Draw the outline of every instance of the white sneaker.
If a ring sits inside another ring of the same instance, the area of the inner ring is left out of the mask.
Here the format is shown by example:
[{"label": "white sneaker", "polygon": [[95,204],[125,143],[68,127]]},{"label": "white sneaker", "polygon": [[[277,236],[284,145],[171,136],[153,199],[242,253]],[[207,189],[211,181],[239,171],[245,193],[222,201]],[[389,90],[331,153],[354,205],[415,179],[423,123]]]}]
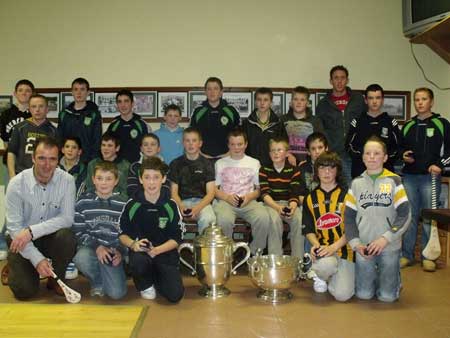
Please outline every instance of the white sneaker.
[{"label": "white sneaker", "polygon": [[7,251],[5,250],[0,250],[0,261],[8,259],[7,258]]},{"label": "white sneaker", "polygon": [[316,277],[313,278],[314,282],[313,287],[314,291],[318,293],[323,293],[327,292],[328,287],[327,286],[327,282],[321,279],[316,276]]},{"label": "white sneaker", "polygon": [[102,297],[104,296],[104,292],[102,288],[101,287],[99,288],[92,288],[90,291],[91,298],[92,297],[96,297],[94,296]]},{"label": "white sneaker", "polygon": [[66,269],[65,275],[65,279],[68,280],[76,279],[78,276],[78,270],[73,262],[69,263]]},{"label": "white sneaker", "polygon": [[155,286],[152,286],[142,291],[140,291],[141,297],[145,299],[152,300],[156,298],[156,291],[154,287]]}]

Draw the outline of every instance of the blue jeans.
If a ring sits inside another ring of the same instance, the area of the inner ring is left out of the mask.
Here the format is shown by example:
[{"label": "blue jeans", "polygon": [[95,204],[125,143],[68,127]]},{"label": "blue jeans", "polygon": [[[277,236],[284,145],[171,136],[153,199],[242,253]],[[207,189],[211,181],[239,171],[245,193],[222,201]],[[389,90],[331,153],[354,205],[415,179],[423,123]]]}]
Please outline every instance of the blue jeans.
[{"label": "blue jeans", "polygon": [[[197,221],[198,229],[199,234],[202,234],[203,230],[212,223],[216,223],[216,216],[212,207],[213,206],[209,204],[202,209],[197,217]],[[198,204],[201,200],[201,198],[190,198],[188,199],[181,200],[186,208],[191,208]]]},{"label": "blue jeans", "polygon": [[88,247],[84,246],[79,248],[73,260],[73,261],[77,267],[89,281],[91,285],[91,288],[102,288],[106,295],[113,299],[119,299],[125,296],[127,292],[126,278],[122,262],[117,267],[101,263],[98,259],[95,250]]},{"label": "blue jeans", "polygon": [[[405,174],[403,177],[403,182],[411,208],[412,217],[410,226],[403,237],[402,256],[413,262],[418,229],[418,225],[420,217],[421,210],[425,208],[431,208],[431,175],[417,175]],[[430,233],[430,220],[424,218],[422,224],[421,250],[425,247],[428,242]],[[440,175],[437,178],[436,192],[439,199],[441,187]]]},{"label": "blue jeans", "polygon": [[379,300],[385,302],[394,302],[399,298],[401,282],[400,273],[400,266],[399,262],[400,256],[400,249],[395,251],[383,251],[379,256],[375,256],[367,260],[358,253],[356,255],[356,264],[355,268],[356,284],[356,296],[361,299],[371,299],[376,295]]}]

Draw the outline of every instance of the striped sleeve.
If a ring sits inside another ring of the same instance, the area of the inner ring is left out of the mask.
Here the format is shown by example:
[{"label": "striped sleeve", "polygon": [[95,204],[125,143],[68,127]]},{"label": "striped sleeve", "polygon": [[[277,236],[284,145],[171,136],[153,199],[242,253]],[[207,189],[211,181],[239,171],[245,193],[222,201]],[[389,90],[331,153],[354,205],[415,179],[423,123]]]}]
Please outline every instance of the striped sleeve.
[{"label": "striped sleeve", "polygon": [[269,196],[271,191],[270,186],[268,180],[268,176],[266,172],[264,167],[260,167],[259,172],[259,182],[261,197],[261,199],[263,199],[265,195],[269,194]]}]

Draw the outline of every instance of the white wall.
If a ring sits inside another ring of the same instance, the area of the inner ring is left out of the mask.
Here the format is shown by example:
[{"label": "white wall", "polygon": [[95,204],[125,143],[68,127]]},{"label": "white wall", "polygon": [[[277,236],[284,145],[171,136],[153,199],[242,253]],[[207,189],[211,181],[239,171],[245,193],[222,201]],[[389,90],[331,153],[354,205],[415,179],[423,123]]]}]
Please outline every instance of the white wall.
[{"label": "white wall", "polygon": [[[268,86],[289,87],[301,84],[311,87],[328,87],[328,71],[334,64],[345,64],[350,70],[350,85],[360,89],[373,82],[378,82],[387,90],[413,90],[417,87],[427,85],[412,58],[408,40],[402,36],[401,17],[401,1],[383,0],[323,0],[319,1],[297,0],[276,1],[258,0],[245,1],[231,0],[226,1],[208,0],[188,1],[176,0],[156,1],[137,0],[121,1],[82,0],[72,1],[50,0],[33,1],[17,0],[0,0],[0,30],[2,38],[0,58],[0,94],[11,93],[14,83],[21,78],[29,78],[39,87],[67,87],[76,76],[88,77],[92,86],[201,86],[207,76],[214,75],[221,77],[227,86]],[[443,86],[450,86],[450,66],[425,46],[416,45],[415,50],[429,76]],[[450,118],[450,93],[436,90],[435,110]]]}]

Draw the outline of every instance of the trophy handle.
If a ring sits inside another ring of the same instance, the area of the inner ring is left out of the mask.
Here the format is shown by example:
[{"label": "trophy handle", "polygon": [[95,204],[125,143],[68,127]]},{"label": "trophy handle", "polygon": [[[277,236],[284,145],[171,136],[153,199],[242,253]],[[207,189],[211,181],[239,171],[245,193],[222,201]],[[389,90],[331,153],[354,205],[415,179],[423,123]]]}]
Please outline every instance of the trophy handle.
[{"label": "trophy handle", "polygon": [[196,273],[196,270],[188,263],[181,257],[181,251],[186,248],[187,249],[193,254],[194,254],[193,245],[190,243],[182,243],[178,248],[180,262],[191,270],[191,274],[193,277]]},{"label": "trophy handle", "polygon": [[233,253],[236,252],[237,249],[242,247],[243,248],[246,250],[246,256],[234,267],[232,269],[231,273],[235,275],[236,274],[236,270],[248,260],[250,256],[250,249],[247,243],[243,242],[233,243]]}]

